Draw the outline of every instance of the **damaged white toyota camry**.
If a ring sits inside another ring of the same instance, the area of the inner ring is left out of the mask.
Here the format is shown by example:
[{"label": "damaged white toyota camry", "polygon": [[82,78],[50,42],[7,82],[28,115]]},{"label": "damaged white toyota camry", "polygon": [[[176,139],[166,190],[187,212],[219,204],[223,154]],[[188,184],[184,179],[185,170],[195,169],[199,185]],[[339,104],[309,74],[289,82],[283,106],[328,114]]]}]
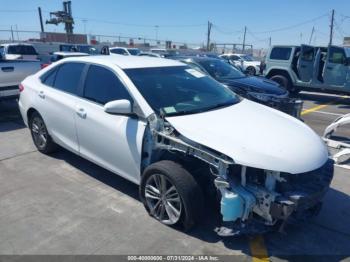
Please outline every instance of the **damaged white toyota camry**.
[{"label": "damaged white toyota camry", "polygon": [[255,233],[282,226],[288,221],[313,215],[319,211],[322,199],[328,188],[333,176],[333,164],[321,139],[305,124],[283,113],[239,97],[211,78],[177,61],[149,57],[97,56],[64,59],[25,79],[20,86],[21,91],[19,105],[24,122],[29,126],[35,146],[43,153],[50,153],[59,145],[139,185],[141,198],[147,211],[154,218],[167,225],[182,225],[186,230],[201,220],[203,203],[216,202],[220,205],[220,211],[212,208],[213,212],[221,212],[222,224],[218,226],[218,235],[227,236],[245,233]]}]

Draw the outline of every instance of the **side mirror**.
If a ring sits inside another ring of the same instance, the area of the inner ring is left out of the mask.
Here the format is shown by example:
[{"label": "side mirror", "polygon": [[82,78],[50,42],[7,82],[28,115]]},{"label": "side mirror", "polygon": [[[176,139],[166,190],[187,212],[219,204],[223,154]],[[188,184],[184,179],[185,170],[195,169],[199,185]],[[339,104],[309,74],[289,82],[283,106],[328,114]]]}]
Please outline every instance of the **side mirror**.
[{"label": "side mirror", "polygon": [[346,57],[344,60],[344,65],[346,66],[350,66],[350,57]]},{"label": "side mirror", "polygon": [[116,100],[109,102],[104,105],[104,111],[107,113],[112,114],[127,115],[131,115],[132,113],[131,101],[124,99],[122,100]]}]

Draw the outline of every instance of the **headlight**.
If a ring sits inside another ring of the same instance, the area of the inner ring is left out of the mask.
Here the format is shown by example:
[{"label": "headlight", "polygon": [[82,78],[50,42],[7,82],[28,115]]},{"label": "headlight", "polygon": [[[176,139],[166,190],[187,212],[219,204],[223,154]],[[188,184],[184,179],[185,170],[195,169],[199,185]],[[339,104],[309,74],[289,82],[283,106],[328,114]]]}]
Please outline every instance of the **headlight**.
[{"label": "headlight", "polygon": [[248,94],[257,99],[265,102],[269,101],[271,98],[270,96],[265,94],[259,93],[249,92]]}]

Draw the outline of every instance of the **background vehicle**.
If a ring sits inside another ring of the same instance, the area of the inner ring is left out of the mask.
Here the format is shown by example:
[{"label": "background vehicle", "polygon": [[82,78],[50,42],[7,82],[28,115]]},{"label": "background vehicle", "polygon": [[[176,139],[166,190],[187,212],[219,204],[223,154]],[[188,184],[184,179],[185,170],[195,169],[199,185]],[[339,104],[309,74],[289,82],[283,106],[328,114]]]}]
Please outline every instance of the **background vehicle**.
[{"label": "background vehicle", "polygon": [[0,54],[0,100],[4,99],[8,99],[17,98],[19,94],[19,86],[20,82],[24,80],[27,76],[35,73],[40,70],[41,66],[40,61],[36,60],[4,60]]},{"label": "background vehicle", "polygon": [[137,48],[133,48],[117,47],[110,47],[109,50],[111,55],[115,54],[124,55],[132,55],[136,56],[140,54],[141,51]]},{"label": "background vehicle", "polygon": [[289,95],[288,91],[275,82],[266,79],[261,77],[247,76],[236,68],[222,60],[212,58],[200,57],[184,57],[179,59],[193,68],[213,77],[213,78],[227,86],[233,91],[241,96],[256,102],[272,107],[299,118],[302,108],[302,101],[294,99],[288,97]]},{"label": "background vehicle", "polygon": [[88,53],[72,52],[54,52],[49,58],[48,60],[42,60],[42,62],[45,62],[41,64],[41,68],[44,68],[50,64],[54,62],[56,62],[62,59],[70,57],[77,57],[86,56],[90,55]]},{"label": "background vehicle", "polygon": [[163,56],[161,55],[156,53],[148,52],[142,52],[138,54],[138,56],[142,56],[155,57],[161,58]]},{"label": "background vehicle", "polygon": [[139,185],[141,199],[150,215],[164,224],[171,225],[182,224],[187,230],[203,218],[201,211],[204,197],[211,199],[219,198],[223,222],[223,226],[218,233],[225,236],[266,230],[283,223],[292,217],[298,218],[319,212],[322,199],[328,188],[333,176],[333,163],[328,160],[328,153],[322,140],[305,124],[277,111],[239,97],[212,78],[175,60],[144,57],[121,56],[117,59],[110,56],[92,56],[64,59],[25,79],[22,84],[19,106],[24,122],[29,125],[34,143],[40,152],[49,153],[55,149],[56,143]]},{"label": "background vehicle", "polygon": [[29,60],[34,60],[38,58],[38,54],[34,47],[32,45],[24,43],[11,43],[7,44],[4,44],[0,45],[0,53],[5,60],[16,60],[20,59]]},{"label": "background vehicle", "polygon": [[231,63],[242,68],[242,71],[250,75],[255,75],[260,72],[260,61],[255,60],[252,56],[244,54],[221,54],[220,57],[227,60]]},{"label": "background vehicle", "polygon": [[266,66],[264,73],[265,76],[279,83],[292,92],[296,93],[302,90],[323,91],[350,94],[350,47],[329,46],[328,48],[324,47],[318,47],[303,45],[301,46],[273,46],[267,54],[265,62]]}]

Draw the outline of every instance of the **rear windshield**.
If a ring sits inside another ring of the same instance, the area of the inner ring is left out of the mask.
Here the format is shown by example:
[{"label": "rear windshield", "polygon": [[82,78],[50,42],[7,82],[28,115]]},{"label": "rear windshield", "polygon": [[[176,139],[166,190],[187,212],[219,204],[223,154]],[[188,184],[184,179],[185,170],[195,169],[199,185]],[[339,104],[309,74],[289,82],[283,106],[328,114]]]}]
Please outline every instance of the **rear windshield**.
[{"label": "rear windshield", "polygon": [[37,55],[37,53],[33,46],[21,45],[12,45],[8,47],[8,54],[12,54],[29,55]]},{"label": "rear windshield", "polygon": [[277,47],[273,48],[270,55],[270,59],[283,60],[289,60],[290,56],[291,56],[292,48],[288,47]]}]

